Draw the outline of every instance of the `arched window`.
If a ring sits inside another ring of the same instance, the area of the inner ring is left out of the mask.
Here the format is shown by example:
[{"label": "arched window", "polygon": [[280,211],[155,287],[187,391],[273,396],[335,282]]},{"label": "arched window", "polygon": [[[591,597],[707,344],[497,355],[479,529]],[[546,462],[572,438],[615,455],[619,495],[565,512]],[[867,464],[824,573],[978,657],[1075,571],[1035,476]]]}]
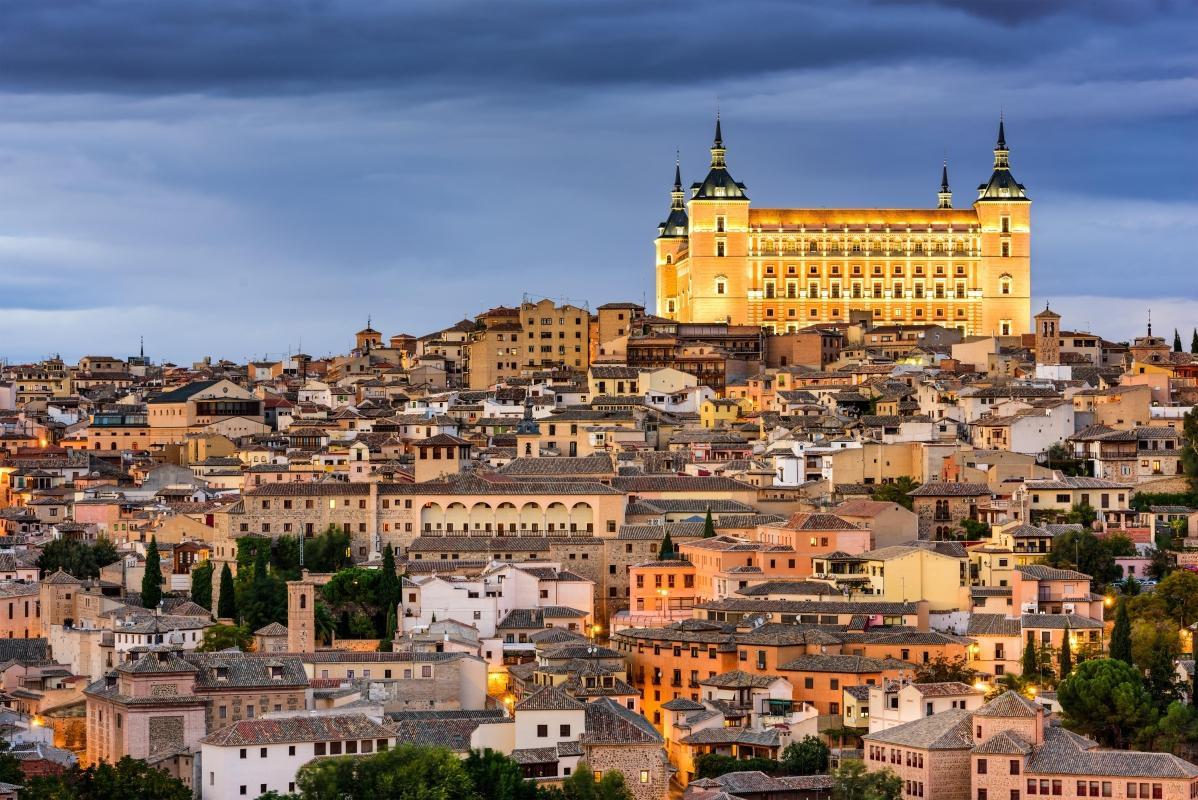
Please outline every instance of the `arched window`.
[{"label": "arched window", "polygon": [[718,295],[723,295],[727,294],[727,278],[724,276],[717,276],[715,280],[715,293]]}]

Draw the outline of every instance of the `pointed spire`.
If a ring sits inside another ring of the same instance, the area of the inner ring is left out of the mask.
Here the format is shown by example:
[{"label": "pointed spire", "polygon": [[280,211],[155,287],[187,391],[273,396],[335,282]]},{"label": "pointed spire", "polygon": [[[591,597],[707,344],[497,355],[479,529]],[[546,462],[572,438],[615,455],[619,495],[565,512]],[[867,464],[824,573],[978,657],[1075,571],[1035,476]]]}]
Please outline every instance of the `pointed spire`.
[{"label": "pointed spire", "polygon": [[726,151],[722,137],[721,121],[719,109],[717,104],[717,114],[716,119],[715,134],[711,151],[711,168],[726,168],[726,163],[725,157]]},{"label": "pointed spire", "polygon": [[682,184],[680,170],[680,157],[676,150],[676,159],[674,184],[671,193],[671,211],[678,211],[684,209],[685,196]]},{"label": "pointed spire", "polygon": [[144,361],[144,336],[139,336],[139,355]]},{"label": "pointed spire", "polygon": [[1148,309],[1148,315],[1147,336],[1152,337],[1151,311],[1152,310]]},{"label": "pointed spire", "polygon": [[680,171],[680,158],[679,151],[676,150],[676,157],[674,187],[674,191],[682,191],[682,187]]},{"label": "pointed spire", "polygon": [[942,176],[940,188],[938,195],[938,208],[943,209],[952,209],[952,193],[950,188],[947,170],[947,158],[945,158],[942,167]]},{"label": "pointed spire", "polygon": [[1009,151],[1005,139],[1005,126],[1003,117],[1000,111],[1000,120],[997,143],[994,149],[994,168],[1006,170],[1009,169]]}]

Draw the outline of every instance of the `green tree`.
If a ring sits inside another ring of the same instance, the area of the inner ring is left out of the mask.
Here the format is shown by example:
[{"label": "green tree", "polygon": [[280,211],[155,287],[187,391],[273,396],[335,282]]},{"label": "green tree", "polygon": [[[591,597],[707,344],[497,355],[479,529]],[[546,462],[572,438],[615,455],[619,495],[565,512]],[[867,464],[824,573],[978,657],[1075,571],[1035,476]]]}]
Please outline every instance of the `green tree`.
[{"label": "green tree", "polygon": [[1070,629],[1067,621],[1063,634],[1059,662],[1059,677],[1063,680],[1071,673],[1073,669],[1072,648],[1070,638]]},{"label": "green tree", "polygon": [[960,527],[964,530],[965,534],[964,538],[968,541],[976,541],[987,538],[991,535],[991,526],[981,521],[965,518],[960,521]]},{"label": "green tree", "polygon": [[1115,561],[1116,557],[1136,555],[1136,547],[1127,536],[1117,535],[1099,538],[1091,530],[1068,530],[1054,538],[1051,549],[1044,559],[1047,564],[1060,569],[1073,569],[1092,576],[1098,590],[1120,577]]},{"label": "green tree", "polygon": [[1153,651],[1147,672],[1146,682],[1148,690],[1158,709],[1164,712],[1172,702],[1181,699],[1176,675],[1175,652],[1165,648],[1159,648]]},{"label": "green tree", "polygon": [[832,772],[833,781],[831,794],[832,800],[900,800],[903,788],[903,780],[892,771],[888,769],[869,771],[861,760],[844,760],[840,766]]},{"label": "green tree", "polygon": [[461,759],[445,748],[425,747],[402,744],[367,758],[348,756],[320,759],[309,762],[298,771],[296,781],[304,800],[471,800],[476,797],[475,789]]},{"label": "green tree", "polygon": [[1183,442],[1182,451],[1182,462],[1183,470],[1189,481],[1191,493],[1198,494],[1198,406],[1188,411],[1183,420],[1182,438]]},{"label": "green tree", "polygon": [[1067,523],[1080,524],[1087,530],[1091,529],[1094,523],[1097,519],[1097,510],[1086,503],[1074,504],[1064,518]]},{"label": "green tree", "polygon": [[146,553],[146,562],[141,585],[141,594],[143,607],[152,609],[157,607],[162,597],[162,587],[163,577],[161,567],[161,562],[156,539],[153,535]]},{"label": "green tree", "polygon": [[225,563],[222,567],[220,577],[217,616],[219,618],[236,619],[238,616],[234,581],[229,564]]},{"label": "green tree", "polygon": [[1061,682],[1057,689],[1057,696],[1065,716],[1067,726],[1080,733],[1091,736],[1103,745],[1124,749],[1136,731],[1155,723],[1158,714],[1153,699],[1136,669],[1129,664],[1115,659],[1090,659],[1079,665],[1071,676]]},{"label": "green tree", "polygon": [[286,623],[286,587],[282,580],[268,570],[269,548],[262,548],[257,551],[250,577],[237,589],[237,605],[243,622],[249,630],[256,630],[272,622]]},{"label": "green tree", "polygon": [[1122,593],[1126,596],[1130,597],[1139,595],[1141,593],[1142,587],[1139,581],[1133,576],[1129,576],[1122,582]]},{"label": "green tree", "polygon": [[205,629],[200,644],[196,649],[200,652],[215,652],[232,648],[236,648],[243,651],[249,651],[253,641],[252,633],[244,626],[221,624],[216,624]]},{"label": "green tree", "polygon": [[1175,327],[1175,331],[1173,345],[1173,351],[1179,353],[1183,352],[1182,342],[1179,331]]},{"label": "green tree", "polygon": [[102,537],[92,544],[70,539],[62,539],[51,541],[44,546],[37,562],[42,578],[60,569],[81,580],[98,578],[100,568],[116,562],[120,557],[115,547],[109,539]]},{"label": "green tree", "polygon": [[661,542],[658,555],[658,560],[666,560],[673,559],[675,555],[674,547],[670,533],[667,531]]},{"label": "green tree", "polygon": [[616,770],[605,771],[601,779],[596,781],[592,769],[584,762],[580,762],[572,775],[563,781],[562,790],[565,800],[632,800],[632,795],[626,786],[623,774]]},{"label": "green tree", "polygon": [[520,765],[509,757],[488,748],[482,751],[472,750],[463,762],[464,768],[481,800],[536,800],[537,794],[536,784],[524,778]]},{"label": "green tree", "polygon": [[970,666],[967,657],[963,655],[951,658],[940,654],[930,660],[916,667],[913,681],[917,683],[936,683],[957,681],[971,685],[978,679],[978,671]]},{"label": "green tree", "polygon": [[275,540],[272,550],[271,565],[274,572],[284,581],[297,580],[301,577],[300,550],[299,536],[283,536]]},{"label": "green tree", "polygon": [[892,482],[877,485],[871,495],[871,499],[878,501],[893,502],[911,510],[913,506],[913,499],[909,494],[921,485],[910,476],[900,476]]},{"label": "green tree", "polygon": [[191,598],[193,602],[211,611],[213,602],[213,576],[214,568],[211,561],[206,560],[191,568]]},{"label": "green tree", "polygon": [[1194,328],[1191,343],[1191,354],[1198,354],[1198,328]]},{"label": "green tree", "polygon": [[0,782],[18,785],[24,784],[26,779],[22,770],[20,760],[9,753],[10,745],[8,741],[0,739]]},{"label": "green tree", "polygon": [[1121,599],[1118,604],[1115,622],[1113,628],[1108,651],[1110,659],[1121,661],[1129,665],[1133,664],[1132,653],[1131,628],[1126,599]]},{"label": "green tree", "polygon": [[1198,620],[1198,573],[1182,570],[1178,570],[1168,575],[1157,587],[1155,594],[1164,604],[1168,615],[1182,627],[1187,627]]},{"label": "green tree", "polygon": [[337,624],[334,616],[326,603],[317,601],[315,606],[314,615],[315,632],[320,642],[330,646],[336,633]]},{"label": "green tree", "polygon": [[382,557],[382,565],[377,590],[379,598],[378,602],[383,610],[392,609],[397,606],[401,598],[401,580],[397,571],[393,546],[389,543],[384,546]]},{"label": "green tree", "polygon": [[380,585],[384,578],[383,571],[357,567],[340,570],[321,589],[321,596],[336,617],[341,620],[337,632],[339,636],[350,638],[380,638],[384,635],[387,613]]},{"label": "green tree", "polygon": [[1067,476],[1081,476],[1086,474],[1087,470],[1085,461],[1076,457],[1072,449],[1066,444],[1061,441],[1052,445],[1044,451],[1044,460],[1046,468],[1060,471]]},{"label": "green tree", "polygon": [[26,783],[20,794],[21,800],[113,800],[117,798],[135,798],[139,800],[192,800],[192,791],[180,781],[139,759],[124,757],[115,764],[101,763],[82,769],[75,767],[60,774],[33,778]]},{"label": "green tree", "polygon": [[798,741],[793,742],[784,749],[781,760],[784,771],[789,774],[803,776],[807,775],[822,774],[827,770],[830,753],[828,746],[819,738],[815,736],[809,735]]},{"label": "green tree", "polygon": [[1036,646],[1030,638],[1026,643],[1023,651],[1021,668],[1023,678],[1030,680],[1036,680],[1041,673]]},{"label": "green tree", "polygon": [[304,566],[314,572],[335,572],[349,565],[353,562],[349,552],[351,541],[350,534],[334,525],[330,525],[323,533],[305,542]]},{"label": "green tree", "polygon": [[716,531],[710,507],[707,507],[702,538],[711,538],[716,536]]},{"label": "green tree", "polygon": [[769,758],[757,757],[745,759],[714,753],[704,753],[697,756],[695,760],[696,776],[700,778],[715,778],[730,772],[749,771],[760,771],[769,774],[775,774],[783,768],[781,762]]}]

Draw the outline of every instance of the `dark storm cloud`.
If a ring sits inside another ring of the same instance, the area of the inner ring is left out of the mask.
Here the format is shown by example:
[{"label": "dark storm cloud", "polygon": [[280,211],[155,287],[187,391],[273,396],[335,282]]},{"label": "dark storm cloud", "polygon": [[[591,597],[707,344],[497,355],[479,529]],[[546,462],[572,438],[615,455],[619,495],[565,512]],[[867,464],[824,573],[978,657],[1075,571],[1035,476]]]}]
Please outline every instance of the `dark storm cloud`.
[{"label": "dark storm cloud", "polygon": [[1035,295],[1123,327],[1102,332],[1125,337],[1140,321],[1120,319],[1101,298],[1144,297],[1158,319],[1198,317],[1191,253],[1198,230],[1194,136],[1198,121],[1198,26],[1194,2],[1178,0],[816,0],[369,2],[102,0],[6,0],[0,11],[0,359],[95,348],[130,353],[143,333],[153,354],[186,362],[204,354],[241,358],[298,346],[317,354],[341,350],[368,313],[389,332],[421,333],[528,293],[586,302],[652,299],[651,241],[666,205],[675,147],[681,147],[684,181],[703,175],[716,97],[723,109],[731,168],[758,206],[917,206],[932,203],[946,149],[958,206],[988,174],[997,113],[1006,110],[1014,171],[1033,197]]},{"label": "dark storm cloud", "polygon": [[810,4],[781,0],[739,0],[735,2],[681,2],[534,0],[519,2],[465,2],[457,0],[418,2],[294,2],[290,0],[182,2],[135,0],[48,3],[43,0],[9,0],[0,12],[0,81],[12,88],[62,91],[278,93],[371,86],[433,92],[446,85],[465,92],[500,89],[526,93],[530,84],[568,87],[636,83],[692,85],[810,67],[890,63],[914,58],[1021,59],[1043,50],[1055,34],[1027,24],[1019,35],[998,41],[981,16],[998,15],[1007,24],[1031,23],[1046,14],[1068,14],[1087,9],[1090,4],[1043,1],[961,3],[965,11],[937,16],[930,9],[883,2],[876,5],[850,0]]}]

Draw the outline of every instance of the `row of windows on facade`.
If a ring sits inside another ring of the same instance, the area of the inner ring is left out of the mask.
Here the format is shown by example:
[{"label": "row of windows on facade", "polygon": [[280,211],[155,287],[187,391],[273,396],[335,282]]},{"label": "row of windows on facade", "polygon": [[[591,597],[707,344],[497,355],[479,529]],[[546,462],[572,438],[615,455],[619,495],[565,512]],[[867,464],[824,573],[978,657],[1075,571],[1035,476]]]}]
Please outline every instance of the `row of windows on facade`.
[{"label": "row of windows on facade", "polygon": [[[715,241],[715,257],[727,257],[727,243],[723,241]],[[1000,257],[1011,257],[1011,242],[1004,240],[1000,242]],[[925,254],[923,248],[918,246],[907,252],[919,254]],[[825,251],[825,254],[839,255],[842,251],[838,250],[833,250]],[[963,248],[960,250],[953,250],[955,254],[966,255]],[[672,256],[667,255],[667,263],[672,263]],[[766,251],[763,255],[770,255],[770,251]],[[809,252],[817,252],[813,250]]]},{"label": "row of windows on facade", "polygon": [[[888,291],[882,281],[876,281],[868,285],[861,281],[853,281],[842,291],[843,283],[836,279],[829,281],[826,287],[820,281],[809,281],[806,291],[801,290],[798,280],[788,280],[785,284],[785,297],[789,299],[839,299],[843,297],[884,299],[943,299],[964,298],[967,293],[967,283],[961,280],[953,284],[951,290],[946,280],[937,280],[928,288],[923,280],[915,280],[909,289],[903,281],[894,281]],[[762,291],[766,299],[782,298],[783,294],[774,279],[764,279]],[[1010,295],[1014,287],[1013,279],[1005,276],[999,280],[999,294]],[[729,291],[727,278],[720,276],[715,279],[714,286],[716,295],[725,295]]]},{"label": "row of windows on facade", "polygon": [[[854,246],[859,248],[863,240],[868,246],[871,242],[875,245],[889,243],[893,240],[880,238],[876,236],[872,239],[862,240],[858,238],[850,239]],[[727,217],[719,214],[715,219],[715,232],[724,232],[726,229]],[[825,237],[818,240],[811,240],[809,244],[814,245],[817,241],[825,243],[830,242],[838,244],[843,241],[848,242],[848,238]],[[1000,218],[1000,230],[1004,233],[1010,232],[1010,217],[1003,214]],[[759,234],[767,232],[762,228],[757,228],[754,232]],[[808,240],[798,240],[788,239],[789,242],[801,241],[805,244]],[[906,232],[911,233],[909,224]],[[902,242],[902,238],[893,241]],[[975,230],[971,225],[970,230]]]}]

